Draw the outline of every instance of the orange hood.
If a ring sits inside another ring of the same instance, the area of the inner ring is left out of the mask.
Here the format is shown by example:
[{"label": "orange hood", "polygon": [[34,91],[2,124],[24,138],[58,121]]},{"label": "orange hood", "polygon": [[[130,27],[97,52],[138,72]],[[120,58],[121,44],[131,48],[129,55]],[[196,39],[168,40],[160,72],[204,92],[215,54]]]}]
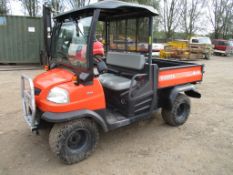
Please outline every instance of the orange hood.
[{"label": "orange hood", "polygon": [[67,70],[59,68],[55,68],[55,69],[50,70],[41,74],[34,78],[34,86],[41,89],[45,89],[50,88],[59,84],[60,84],[72,81],[74,75],[75,74]]}]

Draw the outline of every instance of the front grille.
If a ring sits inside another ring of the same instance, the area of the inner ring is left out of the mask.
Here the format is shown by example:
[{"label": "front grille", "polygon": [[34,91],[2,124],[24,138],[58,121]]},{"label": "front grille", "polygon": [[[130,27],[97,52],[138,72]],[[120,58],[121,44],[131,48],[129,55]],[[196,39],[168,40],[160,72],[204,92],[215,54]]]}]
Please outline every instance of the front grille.
[{"label": "front grille", "polygon": [[38,95],[40,94],[41,90],[41,89],[35,87],[34,90],[35,95],[39,96]]}]

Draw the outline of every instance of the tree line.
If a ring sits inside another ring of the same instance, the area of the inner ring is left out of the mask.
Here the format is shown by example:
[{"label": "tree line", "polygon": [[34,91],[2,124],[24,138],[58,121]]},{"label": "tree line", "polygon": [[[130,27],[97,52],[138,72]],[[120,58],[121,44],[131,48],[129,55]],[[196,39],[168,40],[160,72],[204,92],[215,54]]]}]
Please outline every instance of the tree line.
[{"label": "tree line", "polygon": [[173,38],[175,32],[180,31],[184,33],[184,38],[189,38],[197,32],[202,32],[206,30],[211,26],[212,31],[210,34],[212,38],[233,38],[233,0],[162,0],[162,6],[160,2],[159,10],[161,15],[160,21],[163,26],[164,31],[167,39]]},{"label": "tree line", "polygon": [[[164,38],[168,40],[170,39],[174,39],[178,33],[181,34],[184,39],[188,39],[190,37],[194,35],[198,32],[212,31],[210,34],[212,38],[233,38],[233,0],[123,0],[123,1],[139,3],[140,4],[150,5],[157,9],[160,14],[156,21],[155,27],[158,32],[162,33]],[[62,12],[68,9],[79,8],[89,4],[91,0],[42,0],[42,2],[50,5],[55,12]],[[30,16],[38,16],[40,11],[41,5],[41,0],[20,0],[23,8],[25,9],[25,13]],[[8,4],[10,0],[0,0],[0,15],[7,14],[9,13],[10,9]]]}]

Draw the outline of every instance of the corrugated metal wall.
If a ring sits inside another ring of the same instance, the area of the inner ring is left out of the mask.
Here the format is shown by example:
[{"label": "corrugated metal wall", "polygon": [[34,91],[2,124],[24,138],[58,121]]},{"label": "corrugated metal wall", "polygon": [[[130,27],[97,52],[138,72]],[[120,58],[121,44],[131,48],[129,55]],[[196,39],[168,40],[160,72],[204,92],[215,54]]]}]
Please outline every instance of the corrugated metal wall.
[{"label": "corrugated metal wall", "polygon": [[40,63],[40,50],[43,49],[43,29],[42,18],[29,17],[19,16],[0,16],[0,63]]}]

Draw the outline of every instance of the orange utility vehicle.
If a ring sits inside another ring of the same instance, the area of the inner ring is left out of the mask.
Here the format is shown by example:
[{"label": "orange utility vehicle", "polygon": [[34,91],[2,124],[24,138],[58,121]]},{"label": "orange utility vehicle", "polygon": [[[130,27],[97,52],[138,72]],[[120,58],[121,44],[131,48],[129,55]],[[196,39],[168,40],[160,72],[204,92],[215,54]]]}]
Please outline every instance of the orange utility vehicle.
[{"label": "orange utility vehicle", "polygon": [[[49,143],[52,151],[62,160],[68,164],[76,163],[84,159],[92,153],[96,147],[99,137],[99,130],[108,131],[128,125],[140,120],[149,119],[156,110],[162,107],[162,116],[166,123],[172,126],[178,126],[185,123],[190,113],[190,101],[188,96],[198,98],[202,97],[195,89],[195,84],[202,82],[203,70],[203,65],[173,61],[156,59],[152,59],[152,51],[153,17],[159,15],[153,7],[118,1],[102,1],[83,8],[62,14],[55,17],[55,25],[52,36],[50,65],[48,70],[32,79],[22,74],[22,93],[24,116],[31,129],[36,131],[49,123],[52,127],[49,137]],[[99,22],[104,25],[105,31],[105,58],[94,58],[92,50],[95,39],[96,26]],[[132,41],[136,49],[145,36],[148,43],[148,54],[140,53],[140,50],[130,51],[127,50],[127,35],[132,35],[136,35]],[[118,31],[117,30],[125,31],[125,45],[124,49],[114,50],[110,47],[112,40]],[[142,32],[142,27],[148,32]],[[82,50],[81,54],[76,53]]]}]

